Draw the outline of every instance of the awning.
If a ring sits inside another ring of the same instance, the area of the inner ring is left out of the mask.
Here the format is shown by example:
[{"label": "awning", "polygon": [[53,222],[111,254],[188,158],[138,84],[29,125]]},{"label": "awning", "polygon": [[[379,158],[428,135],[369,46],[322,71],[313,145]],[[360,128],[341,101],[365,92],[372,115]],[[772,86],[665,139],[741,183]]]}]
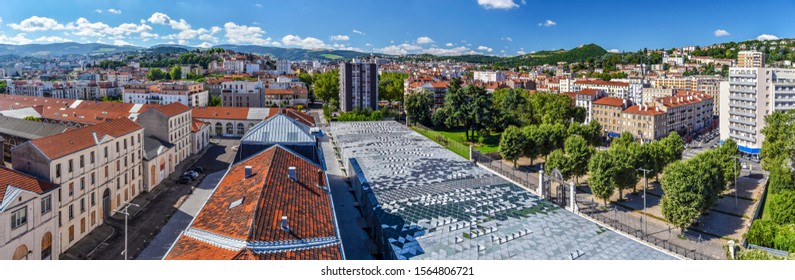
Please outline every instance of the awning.
[{"label": "awning", "polygon": [[608,137],[615,138],[620,137],[620,134],[618,133],[612,132],[608,132]]},{"label": "awning", "polygon": [[756,155],[760,154],[761,149],[759,148],[751,148],[743,146],[739,146],[738,144],[738,147],[740,151],[741,152],[749,154]]}]

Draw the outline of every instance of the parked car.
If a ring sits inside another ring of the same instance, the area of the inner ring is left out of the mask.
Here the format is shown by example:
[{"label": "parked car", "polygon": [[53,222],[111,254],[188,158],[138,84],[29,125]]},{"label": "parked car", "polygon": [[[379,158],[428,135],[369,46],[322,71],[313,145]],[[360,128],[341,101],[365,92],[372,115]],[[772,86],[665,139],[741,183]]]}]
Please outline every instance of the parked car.
[{"label": "parked car", "polygon": [[202,174],[200,173],[204,173],[204,168],[203,168],[199,166],[195,166],[189,171],[193,171]]},{"label": "parked car", "polygon": [[192,180],[190,176],[185,175],[185,176],[180,177],[177,182],[179,184],[189,184]]},{"label": "parked car", "polygon": [[190,170],[183,173],[183,176],[189,176],[192,180],[197,178],[200,175],[197,172]]}]

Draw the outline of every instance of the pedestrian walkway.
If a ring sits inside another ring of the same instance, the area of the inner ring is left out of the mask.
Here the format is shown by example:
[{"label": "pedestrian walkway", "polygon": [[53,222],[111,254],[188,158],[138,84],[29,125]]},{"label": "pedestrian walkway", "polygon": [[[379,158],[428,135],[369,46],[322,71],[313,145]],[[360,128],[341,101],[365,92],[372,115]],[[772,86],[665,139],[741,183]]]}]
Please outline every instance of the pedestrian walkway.
[{"label": "pedestrian walkway", "polygon": [[181,205],[171,218],[139,256],[137,259],[144,260],[161,260],[166,254],[171,246],[188,226],[201,209],[204,204],[214,191],[218,183],[223,177],[225,170],[206,175],[205,179],[184,199]]}]

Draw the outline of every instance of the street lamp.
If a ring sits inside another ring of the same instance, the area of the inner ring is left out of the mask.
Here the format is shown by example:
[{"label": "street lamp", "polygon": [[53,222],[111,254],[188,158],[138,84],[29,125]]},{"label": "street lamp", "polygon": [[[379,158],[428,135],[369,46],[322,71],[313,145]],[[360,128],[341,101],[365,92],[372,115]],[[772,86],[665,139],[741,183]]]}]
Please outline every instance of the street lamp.
[{"label": "street lamp", "polygon": [[648,233],[647,232],[647,219],[648,219],[647,215],[646,194],[646,190],[648,186],[647,173],[652,171],[651,170],[640,168],[638,168],[637,171],[642,171],[644,175],[644,181],[643,198],[643,202],[644,214],[643,219],[644,223],[643,228],[644,226],[644,234]]},{"label": "street lamp", "polygon": [[124,246],[124,250],[122,253],[124,256],[124,260],[128,260],[128,218],[129,214],[128,209],[130,206],[141,207],[137,204],[129,203],[126,203],[123,209],[117,212],[124,214],[125,216],[125,225]]}]

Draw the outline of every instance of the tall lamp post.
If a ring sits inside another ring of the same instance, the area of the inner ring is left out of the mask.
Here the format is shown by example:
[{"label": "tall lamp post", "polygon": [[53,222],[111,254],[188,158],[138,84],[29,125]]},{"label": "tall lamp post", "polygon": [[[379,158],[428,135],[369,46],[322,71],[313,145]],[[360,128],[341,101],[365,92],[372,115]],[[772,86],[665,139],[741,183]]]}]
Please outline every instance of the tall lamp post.
[{"label": "tall lamp post", "polygon": [[125,225],[124,246],[124,251],[122,252],[124,256],[124,260],[128,260],[128,220],[129,214],[128,209],[130,206],[141,207],[137,204],[129,203],[126,203],[123,209],[118,212],[121,213],[125,215]]},{"label": "tall lamp post", "polygon": [[644,175],[644,181],[643,198],[643,202],[644,214],[643,218],[644,224],[644,234],[648,233],[647,232],[647,218],[648,220],[647,212],[647,208],[646,199],[647,201],[646,194],[646,189],[648,188],[648,184],[647,173],[651,172],[651,170],[640,168],[638,168],[637,171],[642,171]]}]

